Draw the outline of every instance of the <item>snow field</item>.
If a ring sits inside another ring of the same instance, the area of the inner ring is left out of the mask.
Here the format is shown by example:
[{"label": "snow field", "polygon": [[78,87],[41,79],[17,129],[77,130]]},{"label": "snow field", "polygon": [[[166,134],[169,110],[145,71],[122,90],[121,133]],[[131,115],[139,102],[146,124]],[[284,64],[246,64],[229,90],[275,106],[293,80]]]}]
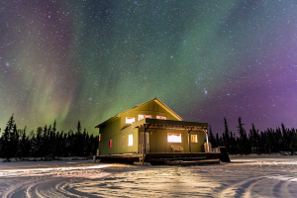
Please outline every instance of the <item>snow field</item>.
[{"label": "snow field", "polygon": [[32,166],[28,169],[20,169],[0,170],[0,194],[4,197],[194,197],[285,197],[297,197],[297,157],[277,158],[279,157],[267,158],[238,158],[232,159],[232,163],[223,163],[219,165],[195,166],[138,166],[115,164],[99,164],[62,167],[33,168]]}]

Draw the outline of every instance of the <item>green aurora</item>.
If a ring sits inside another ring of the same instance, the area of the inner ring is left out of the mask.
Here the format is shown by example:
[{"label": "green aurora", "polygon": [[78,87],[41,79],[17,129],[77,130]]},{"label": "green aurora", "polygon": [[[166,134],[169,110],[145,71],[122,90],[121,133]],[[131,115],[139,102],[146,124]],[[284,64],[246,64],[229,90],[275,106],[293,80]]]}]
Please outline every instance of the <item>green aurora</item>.
[{"label": "green aurora", "polygon": [[223,132],[223,117],[227,118],[233,131],[236,131],[236,120],[240,115],[249,129],[252,123],[262,130],[268,127],[277,127],[283,121],[287,127],[296,127],[297,69],[297,33],[297,2],[292,0],[282,1],[249,1],[245,0],[213,1],[182,0],[110,1],[93,1],[89,0],[73,1],[19,1],[3,0],[0,4],[0,125],[2,129],[13,112],[19,129],[25,126],[31,130],[51,124],[57,119],[58,130],[75,129],[78,119],[90,133],[97,133],[95,126],[114,115],[151,99],[157,97],[185,120],[209,123],[215,132]]}]

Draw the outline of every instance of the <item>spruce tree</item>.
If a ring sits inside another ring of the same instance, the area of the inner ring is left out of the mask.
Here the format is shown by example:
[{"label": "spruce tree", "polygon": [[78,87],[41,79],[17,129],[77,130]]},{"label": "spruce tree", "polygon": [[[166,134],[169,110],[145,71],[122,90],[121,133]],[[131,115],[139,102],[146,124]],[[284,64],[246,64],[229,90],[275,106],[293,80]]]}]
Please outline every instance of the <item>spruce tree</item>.
[{"label": "spruce tree", "polygon": [[256,130],[254,124],[252,124],[252,129],[250,131],[250,137],[251,147],[253,148],[253,152],[260,154],[260,141],[259,130]]},{"label": "spruce tree", "polygon": [[15,157],[16,155],[17,150],[19,143],[19,134],[17,129],[17,125],[15,124],[14,123],[13,129],[10,140],[11,142],[11,146],[12,146],[11,150],[12,154],[12,157]]},{"label": "spruce tree", "polygon": [[218,146],[215,138],[213,134],[211,126],[209,126],[209,140],[212,145],[213,148]]},{"label": "spruce tree", "polygon": [[240,137],[239,138],[238,147],[239,145],[239,150],[240,154],[246,154],[250,153],[250,144],[249,146],[247,135],[245,129],[243,127],[244,124],[242,123],[241,118],[240,116],[238,119],[238,125],[239,123],[238,129]]},{"label": "spruce tree", "polygon": [[230,138],[230,133],[228,128],[228,124],[226,118],[224,118],[224,124],[225,130],[223,134],[223,141],[224,145],[226,148],[227,152],[229,152]]},{"label": "spruce tree", "polygon": [[43,146],[43,142],[44,138],[42,134],[42,127],[38,127],[37,129],[36,138],[34,134],[33,136],[32,141],[31,153],[33,157],[43,157],[45,152],[44,153]]},{"label": "spruce tree", "polygon": [[16,137],[15,138],[16,132],[15,134],[16,127],[14,118],[14,114],[12,114],[12,115],[8,121],[5,129],[4,132],[2,140],[2,146],[1,153],[2,151],[2,156],[6,158],[6,161],[10,161],[10,158],[14,156],[15,154],[15,149],[14,149]]},{"label": "spruce tree", "polygon": [[83,152],[84,148],[83,150],[84,144],[83,135],[81,131],[82,131],[82,129],[80,121],[78,121],[76,128],[77,130],[74,136],[74,145],[73,145],[75,149],[75,155],[78,156],[83,156]]},{"label": "spruce tree", "polygon": [[53,132],[56,133],[56,120],[54,120],[53,127]]},{"label": "spruce tree", "polygon": [[10,149],[10,143],[9,139],[10,139],[9,127],[7,125],[1,138],[2,145],[1,143],[1,157],[7,158],[5,159],[8,160],[9,160],[10,156],[11,158]]},{"label": "spruce tree", "polygon": [[237,144],[236,140],[235,135],[234,133],[230,132],[230,149],[229,153],[232,154],[237,154],[238,153]]},{"label": "spruce tree", "polygon": [[288,128],[288,133],[290,138],[289,143],[289,148],[292,156],[293,155],[294,155],[296,150],[297,144],[297,136],[296,131],[293,127],[290,131]]}]

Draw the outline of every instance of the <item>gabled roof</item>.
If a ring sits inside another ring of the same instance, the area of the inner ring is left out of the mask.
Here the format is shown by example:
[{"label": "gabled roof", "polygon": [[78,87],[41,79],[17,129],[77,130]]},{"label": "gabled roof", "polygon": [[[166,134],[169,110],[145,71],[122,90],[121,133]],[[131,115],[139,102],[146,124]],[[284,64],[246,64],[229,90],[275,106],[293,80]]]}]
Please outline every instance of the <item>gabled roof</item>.
[{"label": "gabled roof", "polygon": [[153,101],[154,101],[165,109],[173,116],[177,119],[177,120],[182,121],[182,118],[173,111],[166,105],[157,98],[155,98],[153,99],[141,104],[127,110],[118,114],[116,114],[116,115],[101,123],[94,128],[99,128],[99,126],[101,126],[113,120],[117,119],[119,115],[123,114],[136,108],[144,105]]}]

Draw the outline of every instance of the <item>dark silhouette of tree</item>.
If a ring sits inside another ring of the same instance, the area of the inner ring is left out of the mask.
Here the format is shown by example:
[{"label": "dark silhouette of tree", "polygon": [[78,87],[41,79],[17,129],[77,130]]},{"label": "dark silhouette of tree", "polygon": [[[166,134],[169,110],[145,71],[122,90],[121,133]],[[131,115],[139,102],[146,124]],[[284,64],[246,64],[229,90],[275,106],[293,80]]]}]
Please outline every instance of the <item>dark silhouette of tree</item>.
[{"label": "dark silhouette of tree", "polygon": [[279,152],[283,150],[284,146],[284,141],[282,133],[280,128],[278,127],[275,132],[273,141],[275,146],[275,151],[273,152]]},{"label": "dark silhouette of tree", "polygon": [[15,136],[16,124],[15,126],[14,114],[12,114],[12,115],[8,121],[5,129],[4,132],[3,136],[0,138],[2,139],[1,142],[2,142],[1,151],[2,152],[1,155],[6,158],[6,161],[10,161],[8,160],[12,157],[14,157],[14,153],[15,149],[12,147],[15,146],[16,137]]},{"label": "dark silhouette of tree", "polygon": [[223,134],[223,144],[226,148],[228,153],[230,149],[230,134],[227,121],[225,117],[224,119],[224,124],[225,130]]},{"label": "dark silhouette of tree", "polygon": [[53,127],[53,133],[56,133],[56,120],[54,120]]},{"label": "dark silhouette of tree", "polygon": [[46,126],[37,128],[36,131],[37,132],[31,131],[28,136],[26,132],[26,126],[23,130],[19,129],[19,131],[12,115],[7,123],[4,133],[0,137],[0,157],[6,157],[8,162],[10,158],[15,157],[22,159],[26,157],[36,157],[41,158],[45,160],[53,159],[54,157],[71,156],[90,156],[96,153],[98,145],[98,136],[89,135],[86,129],[86,127],[82,133],[82,128],[79,120],[76,129],[76,134],[71,130],[67,133],[57,131],[56,124],[56,119],[53,125],[48,127]]},{"label": "dark silhouette of tree", "polygon": [[[82,127],[80,121],[77,122],[75,133],[71,130],[66,133],[58,131],[56,127],[56,119],[52,125],[37,128],[36,132],[32,131],[27,134],[26,127],[23,129],[17,129],[13,114],[9,119],[0,137],[0,157],[5,158],[7,162],[12,156],[21,159],[28,157],[36,157],[44,159],[52,159],[55,157],[80,156],[90,156],[95,154],[98,147],[98,136],[90,135],[85,127],[82,133]],[[260,132],[252,123],[252,127],[247,135],[240,117],[238,118],[238,134],[237,136],[229,130],[226,118],[224,118],[224,127],[225,129],[221,137],[217,132],[215,136],[210,125],[209,132],[209,140],[214,147],[226,145],[230,154],[248,154],[252,152],[255,153],[271,153],[275,152],[288,151],[293,155],[297,149],[297,131],[293,128],[285,128],[284,124],[275,129],[269,128]]]},{"label": "dark silhouette of tree", "polygon": [[209,141],[212,145],[213,148],[216,147],[220,146],[217,144],[215,136],[213,134],[211,126],[209,126]]},{"label": "dark silhouette of tree", "polygon": [[22,136],[19,141],[18,147],[17,148],[16,157],[20,158],[18,159],[23,159],[24,157],[28,157],[30,154],[30,150],[31,146],[29,137],[26,136],[26,126],[22,132],[21,130],[20,134],[22,134]]},{"label": "dark silhouette of tree", "polygon": [[297,144],[297,136],[296,131],[293,127],[292,129],[288,131],[288,133],[290,138],[288,143],[290,151],[291,151],[291,155],[295,155],[294,154],[296,150]]},{"label": "dark silhouette of tree", "polygon": [[10,140],[11,144],[11,149],[12,157],[15,157],[15,153],[16,154],[19,143],[19,136],[16,124],[13,125],[13,130],[11,134]]},{"label": "dark silhouette of tree", "polygon": [[34,157],[40,157],[44,156],[43,146],[44,136],[42,136],[42,127],[38,127],[37,129],[36,136],[34,134],[32,139],[31,143],[32,141],[30,154]]},{"label": "dark silhouette of tree", "polygon": [[8,161],[11,156],[10,149],[10,138],[9,129],[7,125],[4,131],[4,133],[1,137],[1,150],[0,148],[1,153],[1,157],[3,157],[7,158]]},{"label": "dark silhouette of tree", "polygon": [[251,149],[252,153],[260,153],[260,139],[259,130],[256,130],[254,124],[252,124],[252,129],[250,131],[249,140],[251,144],[249,145],[251,145]]},{"label": "dark silhouette of tree", "polygon": [[81,144],[85,141],[82,133],[82,129],[80,121],[78,121],[76,128],[77,130],[75,134],[73,140],[74,138],[74,143],[75,147],[74,152],[75,150],[74,155],[79,156],[83,156],[84,154],[84,144]]},{"label": "dark silhouette of tree", "polygon": [[238,128],[239,136],[240,134],[238,141],[239,141],[238,144],[239,153],[242,154],[246,154],[250,153],[250,147],[247,136],[245,129],[243,127],[244,124],[242,123],[241,118],[240,116],[238,119],[238,126],[239,124]]},{"label": "dark silhouette of tree", "polygon": [[218,132],[216,135],[216,139],[215,137],[217,145],[218,146],[222,146],[223,145],[221,141],[220,142],[221,138],[219,136]]},{"label": "dark silhouette of tree", "polygon": [[235,134],[231,132],[230,133],[230,139],[229,144],[230,142],[229,149],[229,153],[232,154],[237,154],[238,152],[238,147],[237,142],[235,136]]}]

